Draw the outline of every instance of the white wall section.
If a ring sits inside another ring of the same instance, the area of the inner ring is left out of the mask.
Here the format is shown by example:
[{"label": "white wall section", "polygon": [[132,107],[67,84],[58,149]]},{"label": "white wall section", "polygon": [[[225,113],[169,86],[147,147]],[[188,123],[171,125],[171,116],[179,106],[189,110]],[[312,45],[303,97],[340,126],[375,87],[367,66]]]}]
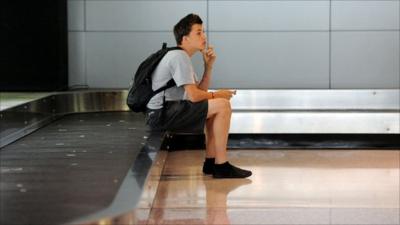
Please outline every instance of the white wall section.
[{"label": "white wall section", "polygon": [[[218,55],[212,82],[212,88],[226,88],[297,89],[331,89],[400,88],[399,55],[400,9],[399,0],[273,0],[100,0],[68,0],[69,42],[69,74],[70,86],[86,85],[91,88],[127,88],[139,63],[150,54],[160,48],[162,42],[167,42],[170,46],[175,45],[172,29],[179,19],[192,12],[199,14],[203,20],[210,43],[214,45]],[[196,71],[201,75],[203,67],[201,57],[198,53],[193,59]]]}]

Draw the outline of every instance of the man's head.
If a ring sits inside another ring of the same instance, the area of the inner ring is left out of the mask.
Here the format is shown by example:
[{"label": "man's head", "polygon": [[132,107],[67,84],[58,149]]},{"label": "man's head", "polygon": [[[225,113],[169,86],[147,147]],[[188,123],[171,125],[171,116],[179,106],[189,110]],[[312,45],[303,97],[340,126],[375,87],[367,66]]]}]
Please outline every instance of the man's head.
[{"label": "man's head", "polygon": [[194,14],[189,14],[180,20],[174,27],[174,33],[177,44],[178,45],[186,45],[196,49],[197,50],[201,50],[205,48],[206,42],[206,36],[203,29],[202,23],[203,23],[201,19],[198,15]]}]

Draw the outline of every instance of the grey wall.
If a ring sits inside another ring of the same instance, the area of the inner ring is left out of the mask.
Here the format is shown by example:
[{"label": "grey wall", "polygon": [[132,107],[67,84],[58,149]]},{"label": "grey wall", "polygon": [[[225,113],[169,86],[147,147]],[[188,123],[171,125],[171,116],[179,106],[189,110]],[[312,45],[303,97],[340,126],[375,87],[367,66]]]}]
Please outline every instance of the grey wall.
[{"label": "grey wall", "polygon": [[[167,42],[170,46],[175,45],[172,28],[179,19],[191,12],[199,14],[205,23],[209,42],[215,46],[218,55],[213,77],[213,88],[286,88],[327,89],[400,88],[399,55],[400,35],[400,7],[399,0],[313,0],[309,1],[295,0],[265,1],[259,0],[234,1],[220,0],[142,0],[69,0],[69,75],[71,87],[88,86],[92,88],[127,88],[134,72],[142,60],[161,47],[161,42]],[[202,62],[199,54],[193,58],[196,71],[201,75]]]}]

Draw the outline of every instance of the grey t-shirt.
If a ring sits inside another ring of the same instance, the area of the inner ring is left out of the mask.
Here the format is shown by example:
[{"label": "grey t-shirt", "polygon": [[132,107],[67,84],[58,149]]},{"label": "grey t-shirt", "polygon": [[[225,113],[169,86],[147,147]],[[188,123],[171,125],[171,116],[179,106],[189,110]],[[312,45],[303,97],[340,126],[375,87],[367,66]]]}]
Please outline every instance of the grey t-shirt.
[{"label": "grey t-shirt", "polygon": [[[156,90],[163,86],[165,86],[168,81],[173,78],[177,86],[165,90],[165,97],[166,101],[172,101],[183,100],[188,99],[184,89],[183,85],[188,84],[198,84],[197,76],[193,68],[191,60],[189,56],[185,51],[181,50],[172,50],[167,53],[160,62],[152,75],[152,86],[153,90]],[[147,105],[148,108],[153,109],[159,109],[163,107],[163,102],[164,90],[153,97],[152,98]]]}]

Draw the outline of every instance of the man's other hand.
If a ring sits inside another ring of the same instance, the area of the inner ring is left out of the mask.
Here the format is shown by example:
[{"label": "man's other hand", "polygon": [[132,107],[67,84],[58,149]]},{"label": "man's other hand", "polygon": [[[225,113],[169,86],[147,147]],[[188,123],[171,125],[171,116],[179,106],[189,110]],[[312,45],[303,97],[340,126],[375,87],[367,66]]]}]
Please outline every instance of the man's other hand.
[{"label": "man's other hand", "polygon": [[233,96],[234,95],[236,94],[236,91],[226,90],[219,90],[215,92],[214,93],[215,98],[224,98],[228,100],[230,100]]}]

